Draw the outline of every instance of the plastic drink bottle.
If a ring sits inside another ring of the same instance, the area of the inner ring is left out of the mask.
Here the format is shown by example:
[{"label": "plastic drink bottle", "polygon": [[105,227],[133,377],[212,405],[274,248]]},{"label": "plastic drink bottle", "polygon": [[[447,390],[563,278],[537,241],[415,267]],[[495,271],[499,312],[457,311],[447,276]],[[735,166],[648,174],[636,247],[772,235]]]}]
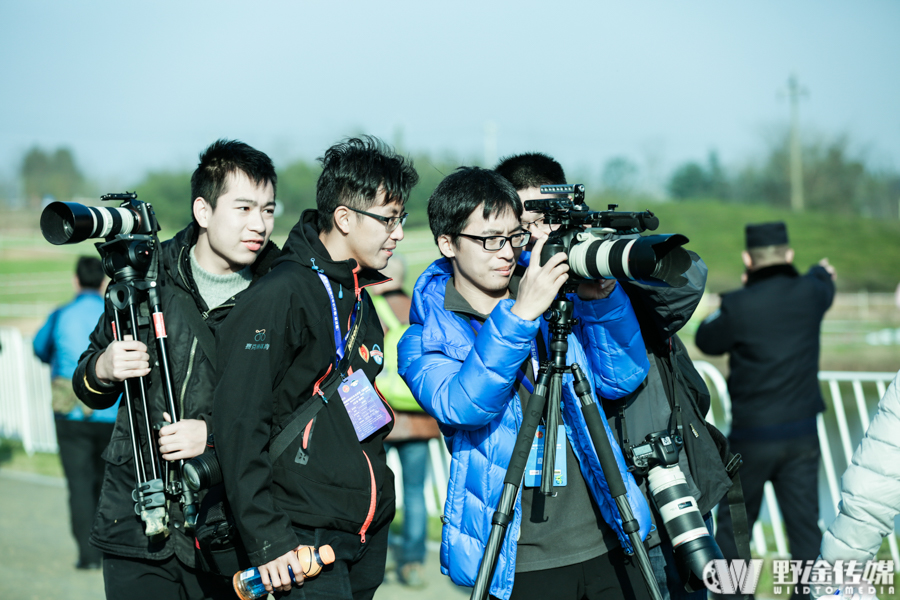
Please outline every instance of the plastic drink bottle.
[{"label": "plastic drink bottle", "polygon": [[[335,559],[334,551],[330,545],[324,545],[317,549],[311,546],[300,546],[296,550],[305,578],[317,576],[325,565],[333,563]],[[268,595],[257,567],[253,567],[237,573],[233,576],[233,588],[241,600],[255,600]],[[288,566],[292,581],[295,579],[292,569]]]}]

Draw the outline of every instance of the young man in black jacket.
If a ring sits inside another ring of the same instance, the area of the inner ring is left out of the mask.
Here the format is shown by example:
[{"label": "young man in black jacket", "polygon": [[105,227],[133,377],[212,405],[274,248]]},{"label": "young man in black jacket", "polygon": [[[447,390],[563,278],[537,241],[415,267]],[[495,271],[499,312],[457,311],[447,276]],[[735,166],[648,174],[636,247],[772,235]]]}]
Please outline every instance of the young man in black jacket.
[{"label": "young man in black jacket", "polygon": [[383,330],[365,287],[388,280],[377,271],[385,267],[403,233],[404,205],[418,177],[411,164],[374,138],[348,140],[330,148],[321,160],[324,168],[317,185],[317,210],[306,211],[290,234],[283,253],[270,274],[237,305],[218,335],[219,379],[216,390],[214,420],[218,438],[217,449],[227,496],[243,543],[252,564],[258,565],[265,588],[287,593],[304,578],[294,549],[301,545],[332,545],[337,561],[307,584],[306,593],[336,598],[371,598],[384,577],[388,527],[394,515],[394,479],[386,464],[383,440],[393,425],[392,412],[371,384],[384,363]]},{"label": "young man in black jacket", "polygon": [[[274,221],[276,175],[271,160],[264,154],[238,141],[219,140],[205,150],[191,180],[193,222],[157,250],[160,268],[157,282],[166,323],[169,357],[178,421],[159,430],[158,448],[166,462],[187,459],[202,453],[211,432],[215,366],[205,350],[212,347],[211,336],[243,292],[268,270],[279,249],[269,241]],[[103,567],[107,599],[203,598],[228,592],[222,581],[196,569],[193,533],[185,530],[185,520],[177,499],[168,501],[168,533],[148,537],[131,495],[135,487],[135,468],[126,408],[123,400],[109,446],[103,454],[107,467],[91,541],[104,552]],[[151,424],[172,422],[167,410],[157,352],[149,324],[141,326],[138,340],[114,341],[109,311],[101,319],[72,379],[77,395],[89,406],[98,410],[112,405],[122,392],[125,379],[149,375],[147,391],[149,415],[143,416]],[[151,449],[144,444],[142,456],[147,457]],[[205,324],[209,331],[198,330]]]}]

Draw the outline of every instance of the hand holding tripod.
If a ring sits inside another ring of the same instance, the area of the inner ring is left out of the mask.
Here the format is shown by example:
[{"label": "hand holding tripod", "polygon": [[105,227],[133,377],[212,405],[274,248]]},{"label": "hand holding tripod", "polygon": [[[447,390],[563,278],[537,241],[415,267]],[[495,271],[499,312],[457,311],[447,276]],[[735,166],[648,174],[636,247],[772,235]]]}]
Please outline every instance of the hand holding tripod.
[{"label": "hand holding tripod", "polygon": [[[129,333],[134,340],[139,340],[140,304],[146,302],[151,319],[157,347],[157,354],[167,409],[174,424],[178,421],[178,412],[175,405],[164,317],[160,307],[159,290],[157,283],[159,242],[155,232],[151,235],[133,234],[119,234],[95,245],[101,255],[104,270],[112,281],[106,291],[106,300],[113,313],[113,339],[120,342]],[[135,511],[144,523],[145,534],[149,537],[168,534],[168,514],[166,496],[177,497],[183,506],[186,528],[192,529],[196,521],[197,507],[193,492],[185,485],[182,473],[183,461],[177,461],[176,476],[171,477],[168,467],[161,457],[157,441],[156,427],[151,427],[146,378],[141,377],[124,380],[124,394],[133,454],[136,484],[132,497],[135,502]],[[149,450],[145,457],[143,440]]]},{"label": "hand holding tripod", "polygon": [[604,427],[599,409],[593,399],[590,383],[577,363],[567,366],[568,336],[575,322],[573,302],[567,298],[565,285],[543,317],[549,321],[551,359],[541,364],[534,389],[523,415],[523,422],[514,446],[497,509],[492,520],[492,527],[471,596],[472,600],[486,600],[508,525],[512,519],[515,502],[538,425],[543,417],[546,423],[541,481],[541,492],[546,495],[552,495],[557,436],[562,396],[563,375],[570,372],[574,378],[574,389],[580,400],[587,427],[610,491],[622,519],[623,529],[628,536],[651,596],[652,600],[662,600],[647,554],[640,536],[638,523],[633,514],[626,493],[625,485]]}]

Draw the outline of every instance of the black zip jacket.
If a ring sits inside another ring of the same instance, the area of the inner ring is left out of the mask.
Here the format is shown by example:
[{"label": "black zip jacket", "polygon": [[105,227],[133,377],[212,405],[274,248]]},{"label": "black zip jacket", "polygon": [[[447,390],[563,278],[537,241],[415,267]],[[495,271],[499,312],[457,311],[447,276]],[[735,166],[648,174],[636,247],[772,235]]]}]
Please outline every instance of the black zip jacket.
[{"label": "black zip jacket", "polygon": [[821,323],[834,298],[835,286],[830,274],[821,266],[815,265],[802,277],[791,264],[783,264],[766,267],[749,273],[746,287],[722,295],[720,309],[708,317],[696,331],[696,345],[706,354],[717,355],[729,352],[729,371],[728,386],[732,404],[732,431],[761,428],[813,419],[825,408],[818,380]]},{"label": "black zip jacket", "polygon": [[[158,252],[160,267],[158,279],[161,306],[165,319],[172,382],[179,418],[204,419],[210,432],[215,370],[202,348],[185,315],[185,310],[197,310],[213,332],[224,319],[237,298],[245,294],[247,289],[211,311],[196,290],[191,271],[189,250],[195,244],[199,232],[196,224],[192,224],[162,244]],[[109,446],[102,455],[107,463],[97,514],[92,530],[91,543],[101,549],[119,556],[144,559],[163,560],[175,553],[181,562],[191,567],[195,565],[194,537],[185,534],[181,507],[177,501],[169,501],[169,537],[151,539],[146,536],[140,517],[136,515],[131,494],[136,484],[130,433],[125,403],[123,397]],[[94,368],[97,357],[112,341],[111,315],[108,307],[90,338],[90,346],[81,357],[73,378],[75,393],[89,406],[96,409],[110,407],[123,391],[124,383],[103,385],[96,378]],[[155,339],[151,331],[145,302],[140,307],[140,338],[148,347],[152,370],[146,381],[151,424],[163,422],[162,414],[166,407]],[[271,241],[263,250],[252,267],[255,281],[270,268],[279,251]],[[146,458],[150,450],[143,439],[143,453]],[[141,415],[139,398],[136,391],[134,397]]]},{"label": "black zip jacket", "polygon": [[[335,368],[335,343],[331,304],[325,288],[313,265],[326,274],[337,307],[341,335],[347,334],[357,298],[363,305],[363,330],[358,351],[352,353],[350,365],[354,371],[362,370],[371,382],[382,368],[383,334],[375,309],[364,287],[387,280],[377,272],[360,269],[355,261],[332,261],[315,228],[316,211],[306,211],[290,234],[283,254],[267,277],[244,296],[223,325],[218,336],[219,377],[215,400],[216,449],[222,469],[227,497],[250,560],[255,566],[269,562],[299,545],[291,525],[352,532],[366,542],[366,532],[390,523],[394,514],[394,479],[386,464],[383,440],[393,426],[393,420],[360,443],[341,398],[335,392],[272,466],[267,453],[271,439],[285,426],[289,416],[307,402],[322,402],[318,389]],[[381,399],[390,416],[389,406]]]}]

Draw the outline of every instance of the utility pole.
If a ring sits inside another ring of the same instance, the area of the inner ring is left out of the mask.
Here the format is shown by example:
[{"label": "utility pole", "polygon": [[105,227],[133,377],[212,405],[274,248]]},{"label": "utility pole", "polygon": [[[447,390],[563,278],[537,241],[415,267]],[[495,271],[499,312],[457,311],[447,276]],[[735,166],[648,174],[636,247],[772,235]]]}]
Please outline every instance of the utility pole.
[{"label": "utility pole", "polygon": [[803,173],[799,126],[799,100],[801,96],[806,94],[806,90],[799,85],[796,75],[792,74],[788,82],[788,90],[791,106],[790,147],[790,172],[791,194],[791,206],[793,210],[799,212],[804,209]]}]

